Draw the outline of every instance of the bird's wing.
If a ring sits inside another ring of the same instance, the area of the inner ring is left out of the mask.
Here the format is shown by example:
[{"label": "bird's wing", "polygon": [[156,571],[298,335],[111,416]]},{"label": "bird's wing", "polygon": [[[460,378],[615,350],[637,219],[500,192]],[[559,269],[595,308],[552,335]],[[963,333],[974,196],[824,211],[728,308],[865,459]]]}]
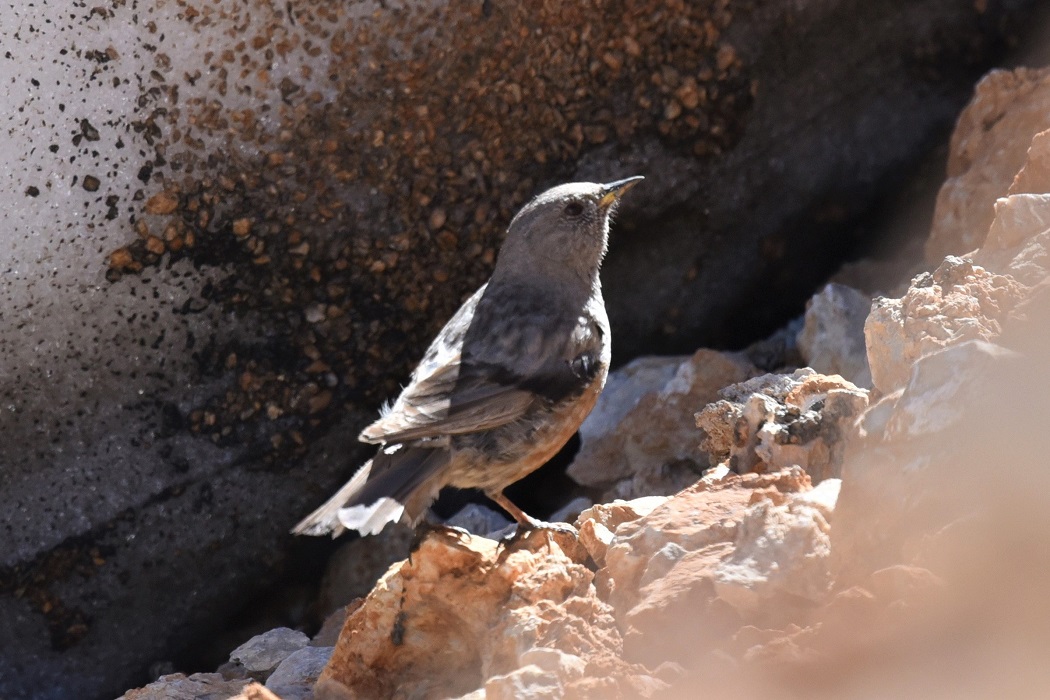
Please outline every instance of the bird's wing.
[{"label": "bird's wing", "polygon": [[463,364],[458,361],[446,364],[425,378],[417,378],[402,394],[392,408],[377,421],[363,431],[360,440],[373,443],[396,442],[483,431],[507,424],[523,416],[526,411],[538,398],[534,393],[519,385],[514,377],[490,367]]},{"label": "bird's wing", "polygon": [[544,298],[532,298],[515,290],[496,290],[483,301],[484,287],[467,302],[434,341],[398,400],[378,420],[362,432],[360,440],[373,443],[392,443],[485,431],[516,421],[537,404],[556,403],[577,392],[582,392],[593,380],[599,364],[603,331],[585,318],[552,311]]},{"label": "bird's wing", "polygon": [[518,420],[536,405],[555,404],[574,394],[582,393],[591,383],[599,370],[600,357],[588,351],[570,359],[555,358],[528,372],[522,372],[504,365],[457,361],[448,363],[424,378],[418,377],[405,390],[391,409],[361,433],[360,440],[374,443],[393,443],[489,430]]}]

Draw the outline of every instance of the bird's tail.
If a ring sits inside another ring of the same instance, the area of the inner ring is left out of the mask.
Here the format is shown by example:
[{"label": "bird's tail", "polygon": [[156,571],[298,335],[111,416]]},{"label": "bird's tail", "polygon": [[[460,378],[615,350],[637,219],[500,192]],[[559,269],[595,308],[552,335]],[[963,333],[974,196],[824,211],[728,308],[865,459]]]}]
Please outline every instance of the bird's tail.
[{"label": "bird's tail", "polygon": [[430,478],[448,464],[450,454],[444,449],[393,445],[382,448],[376,456],[363,465],[345,485],[330,499],[293,528],[292,534],[317,536],[329,534],[335,537],[349,529],[356,530],[363,535],[379,533],[387,523],[402,520],[408,507],[407,519],[413,521],[419,518],[441,486]]}]

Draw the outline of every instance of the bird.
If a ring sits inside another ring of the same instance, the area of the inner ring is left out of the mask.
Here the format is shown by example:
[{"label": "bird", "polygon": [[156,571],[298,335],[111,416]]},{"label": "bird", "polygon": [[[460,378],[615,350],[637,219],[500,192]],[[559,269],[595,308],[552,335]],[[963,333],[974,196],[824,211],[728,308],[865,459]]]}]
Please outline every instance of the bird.
[{"label": "bird", "polygon": [[531,199],[510,222],[490,279],[466,300],[433,341],[397,399],[380,410],[380,418],[360,432],[359,441],[378,445],[378,450],[336,494],[292,529],[293,534],[337,536],[352,529],[363,535],[377,534],[390,522],[417,525],[444,486],[479,489],[526,529],[550,526],[522,511],[502,491],[543,465],[567,443],[594,406],[606,382],[611,356],[611,334],[599,274],[608,246],[611,218],[623,194],[645,178],[637,176],[606,183],[578,182],[556,186]]}]

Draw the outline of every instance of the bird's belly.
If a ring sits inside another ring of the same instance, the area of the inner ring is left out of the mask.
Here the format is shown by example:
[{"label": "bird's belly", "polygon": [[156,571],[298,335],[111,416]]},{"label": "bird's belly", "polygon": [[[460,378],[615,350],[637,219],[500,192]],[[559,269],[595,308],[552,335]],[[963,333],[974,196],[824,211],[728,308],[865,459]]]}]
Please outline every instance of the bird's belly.
[{"label": "bird's belly", "polygon": [[583,393],[548,409],[536,410],[520,420],[485,433],[460,436],[453,442],[453,457],[447,484],[461,488],[474,488],[490,491],[498,491],[523,478],[547,462],[566,444],[592,410],[605,383],[606,373],[603,369]]}]

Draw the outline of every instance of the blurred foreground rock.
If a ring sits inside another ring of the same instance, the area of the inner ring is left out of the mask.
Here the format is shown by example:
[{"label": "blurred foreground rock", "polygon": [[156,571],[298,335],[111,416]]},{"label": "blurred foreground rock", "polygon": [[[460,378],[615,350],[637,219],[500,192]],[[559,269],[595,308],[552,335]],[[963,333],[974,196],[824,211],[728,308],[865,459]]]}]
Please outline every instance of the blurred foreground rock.
[{"label": "blurred foreground rock", "polygon": [[[926,261],[935,266],[947,255],[965,255],[982,246],[994,215],[992,203],[1009,193],[1036,191],[1027,186],[1028,175],[1020,175],[1033,136],[1050,128],[1050,69],[1022,69],[992,71],[978,83],[973,99],[960,116],[952,138],[946,180],[939,193],[931,233],[926,245]],[[1030,161],[1037,167],[1045,161]]]}]

